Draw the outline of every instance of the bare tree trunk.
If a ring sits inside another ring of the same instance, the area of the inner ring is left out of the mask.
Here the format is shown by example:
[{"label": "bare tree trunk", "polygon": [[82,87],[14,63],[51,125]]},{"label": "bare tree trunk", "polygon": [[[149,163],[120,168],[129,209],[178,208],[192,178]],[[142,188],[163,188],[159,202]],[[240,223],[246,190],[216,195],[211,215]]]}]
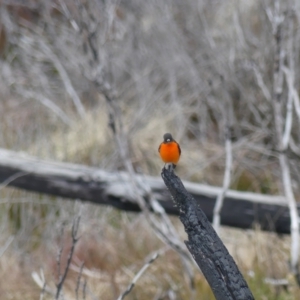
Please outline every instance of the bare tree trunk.
[{"label": "bare tree trunk", "polygon": [[[293,274],[298,275],[299,246],[299,217],[297,209],[297,206],[293,191],[289,163],[286,153],[289,143],[291,133],[292,117],[292,103],[293,91],[291,88],[292,82],[288,83],[289,95],[288,100],[284,101],[283,97],[284,81],[284,61],[286,54],[283,45],[283,27],[284,21],[294,22],[286,19],[280,9],[280,1],[276,0],[274,6],[274,12],[268,11],[268,15],[273,28],[274,40],[274,47],[275,51],[274,55],[273,78],[273,98],[272,100],[274,116],[274,123],[276,135],[277,148],[279,152],[279,159],[285,196],[289,207],[291,222],[291,249],[290,253],[291,259],[291,270]],[[282,118],[284,105],[286,105],[286,116],[285,120]],[[290,46],[290,51],[288,54],[291,62],[293,55]],[[288,41],[292,43],[293,36],[291,34]]]}]

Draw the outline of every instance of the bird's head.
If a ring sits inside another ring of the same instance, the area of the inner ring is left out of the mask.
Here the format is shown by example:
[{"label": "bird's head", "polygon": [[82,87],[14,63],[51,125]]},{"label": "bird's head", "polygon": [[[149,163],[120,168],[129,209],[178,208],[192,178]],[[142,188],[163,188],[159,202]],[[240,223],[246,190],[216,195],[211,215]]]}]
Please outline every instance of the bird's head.
[{"label": "bird's head", "polygon": [[167,134],[164,134],[163,138],[165,143],[168,143],[173,141],[173,138],[171,134],[169,133],[165,133]]}]

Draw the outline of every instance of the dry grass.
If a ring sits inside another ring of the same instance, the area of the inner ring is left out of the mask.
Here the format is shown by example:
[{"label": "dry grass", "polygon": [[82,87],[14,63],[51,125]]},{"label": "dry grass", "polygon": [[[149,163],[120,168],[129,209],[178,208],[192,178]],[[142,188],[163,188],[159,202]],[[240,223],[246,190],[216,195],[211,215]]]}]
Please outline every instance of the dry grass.
[{"label": "dry grass", "polygon": [[[70,229],[72,216],[80,211],[81,215],[80,233],[80,240],[76,246],[71,269],[64,288],[65,299],[76,299],[75,291],[78,278],[78,268],[85,262],[82,280],[87,279],[86,299],[98,298],[103,299],[116,299],[120,292],[124,290],[150,254],[165,247],[157,238],[145,221],[143,215],[120,212],[111,208],[95,206],[91,204],[69,203],[60,200],[52,200],[59,204],[59,211],[68,210],[50,221],[51,210],[55,210],[54,206],[50,207],[47,215],[38,222],[45,228],[41,234],[34,230],[25,241],[15,241],[12,245],[0,259],[0,272],[6,280],[1,282],[0,289],[1,299],[37,299],[40,293],[39,289],[30,276],[33,271],[39,272],[40,267],[43,271],[48,285],[55,291],[55,284],[57,280],[57,255],[62,239],[64,246],[62,254],[61,267],[65,266],[71,244]],[[279,237],[271,233],[263,233],[259,229],[246,231],[223,228],[221,232],[221,236],[246,278],[253,292],[257,299],[295,299],[299,290],[292,281],[289,291],[277,290],[264,282],[264,277],[279,278],[284,278],[288,272],[287,265],[289,242],[289,237]],[[195,292],[191,291],[178,255],[169,248],[155,261],[140,279],[128,299],[169,299],[168,293],[172,292],[176,294],[179,299],[214,299],[207,283],[199,271],[195,267]],[[183,239],[185,239],[185,234],[179,221],[174,217],[172,221]],[[65,235],[61,236],[61,223],[56,220],[66,220]],[[52,299],[49,295],[46,299]]]},{"label": "dry grass", "polygon": [[[31,277],[31,273],[43,269],[47,283],[54,291],[57,280],[57,266],[56,259],[61,239],[61,226],[66,221],[67,227],[64,237],[63,265],[64,267],[70,245],[69,228],[73,217],[80,211],[82,216],[80,231],[81,237],[75,251],[73,264],[78,268],[84,260],[85,266],[83,277],[87,280],[86,299],[116,299],[120,292],[124,290],[144,263],[148,255],[164,247],[152,231],[141,215],[121,212],[109,208],[48,197],[5,188],[0,191],[4,204],[1,204],[1,228],[4,233],[1,244],[12,234],[16,235],[15,241],[0,259],[0,272],[5,281],[1,280],[0,287],[1,299],[37,299],[41,292]],[[250,231],[242,231],[224,228],[220,234],[245,276],[256,299],[296,299],[299,290],[293,281],[288,291],[275,288],[263,282],[265,277],[278,278],[285,278],[288,273],[289,241],[288,237],[279,237],[271,233],[263,233],[258,229]],[[107,127],[107,118],[103,103],[97,108],[87,114],[86,118],[75,123],[72,127],[63,129],[59,126],[47,128],[45,136],[38,135],[37,142],[23,148],[27,152],[42,157],[94,165],[109,169],[114,169],[122,165],[115,147],[113,138]],[[178,299],[213,299],[212,293],[206,281],[198,270],[194,268],[195,276],[195,291],[192,292],[177,254],[169,249],[154,262],[138,282],[128,299],[171,299],[169,293],[175,293]],[[214,144],[203,145],[198,141],[187,142],[187,138],[182,138],[183,157],[177,172],[184,178],[199,179],[218,185],[221,181],[223,169],[218,162],[222,161],[224,154],[222,148]],[[140,127],[130,141],[133,147],[132,160],[136,169],[156,176],[162,166],[157,154],[157,146],[161,140],[161,135],[175,122],[171,115],[166,119],[157,113],[151,120]],[[75,293],[79,269],[73,268],[68,276],[64,289],[65,299],[76,299]],[[173,221],[181,235],[182,240],[186,238],[177,219],[173,217]],[[236,185],[241,187],[252,180],[247,177]],[[14,127],[6,126],[7,133],[15,131]],[[197,167],[198,173],[193,173],[193,165]],[[45,294],[45,300],[53,297]]]},{"label": "dry grass", "polygon": [[[0,284],[1,299],[37,299],[41,292],[31,277],[31,273],[43,269],[47,282],[54,292],[57,279],[57,267],[56,258],[62,236],[60,235],[62,223],[66,222],[69,229],[73,218],[80,210],[82,217],[80,231],[81,239],[76,247],[73,264],[78,268],[84,260],[85,266],[83,277],[87,280],[86,299],[116,299],[120,292],[124,290],[144,263],[148,255],[164,247],[151,230],[142,215],[119,212],[110,208],[100,207],[90,204],[81,204],[6,188],[0,191],[2,200],[7,203],[1,205],[1,223],[3,234],[2,245],[11,233],[16,235],[15,241],[0,259],[0,272],[4,279]],[[242,231],[225,228],[220,232],[226,245],[240,267],[257,299],[295,299],[299,290],[293,281],[288,291],[277,289],[263,282],[265,277],[278,278],[285,278],[288,273],[287,262],[289,255],[289,237],[279,237],[270,233],[264,233],[259,230]],[[46,131],[45,137],[39,136],[37,143],[31,143],[28,147],[24,146],[25,151],[41,157],[101,166],[108,169],[114,169],[122,164],[118,157],[113,138],[107,127],[107,118],[103,104],[87,114],[86,118],[75,123],[72,127],[62,129],[58,126]],[[195,291],[192,292],[177,254],[169,249],[154,262],[138,282],[128,299],[171,299],[169,293],[175,293],[178,299],[213,299],[211,290],[199,271],[195,268]],[[184,178],[200,179],[218,185],[222,177],[223,168],[218,164],[224,154],[221,147],[211,144],[202,145],[199,141],[187,142],[187,138],[182,138],[183,157],[177,172]],[[131,153],[134,166],[146,173],[157,175],[161,167],[161,163],[157,155],[157,146],[161,140],[161,133],[165,132],[174,121],[171,116],[166,120],[157,114],[137,131],[130,141],[134,149]],[[79,269],[72,268],[63,289],[66,299],[76,299],[75,293]],[[63,267],[67,258],[70,242],[69,230],[67,228],[64,236]],[[182,240],[186,237],[177,219],[172,219],[181,234]],[[198,169],[197,175],[192,171],[194,163]],[[8,126],[6,131],[11,132],[15,129]],[[243,181],[252,182],[247,176]],[[45,294],[45,300],[53,297]],[[237,183],[238,187],[246,184]],[[251,271],[254,277],[248,276]],[[204,167],[201,172],[201,163]]]}]

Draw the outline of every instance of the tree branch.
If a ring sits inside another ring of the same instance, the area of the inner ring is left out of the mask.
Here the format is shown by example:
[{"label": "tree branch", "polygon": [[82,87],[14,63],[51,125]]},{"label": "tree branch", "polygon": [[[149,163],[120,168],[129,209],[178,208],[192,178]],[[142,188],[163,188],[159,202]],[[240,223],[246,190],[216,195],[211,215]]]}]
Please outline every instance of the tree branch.
[{"label": "tree branch", "polygon": [[39,37],[39,43],[41,47],[44,51],[45,53],[53,63],[53,64],[57,70],[61,78],[67,92],[73,101],[74,104],[78,113],[82,118],[85,114],[85,110],[77,93],[70,79],[68,74],[63,65],[57,56],[53,51],[49,45],[44,41],[42,37]]},{"label": "tree branch", "polygon": [[123,300],[131,291],[134,287],[136,283],[138,280],[148,268],[158,257],[159,256],[159,252],[156,252],[143,266],[139,271],[134,277],[132,281],[128,286],[126,290],[118,297],[118,300]]},{"label": "tree branch", "polygon": [[228,191],[231,179],[232,161],[232,151],[231,132],[229,128],[228,129],[226,135],[225,147],[226,151],[226,160],[224,177],[223,182],[223,186],[222,190],[218,196],[215,205],[214,210],[213,223],[214,229],[218,232],[221,220],[220,218],[220,214],[223,204],[226,192]]},{"label": "tree branch", "polygon": [[188,235],[188,241],[185,242],[188,248],[207,280],[217,300],[232,299],[236,300],[241,299],[241,300],[254,299],[252,294],[247,284],[230,254],[212,227],[204,213],[198,205],[195,199],[187,192],[180,179],[174,174],[173,170],[163,168],[161,175],[172,196],[174,201],[178,208],[180,213],[180,218]]},{"label": "tree branch", "polygon": [[[60,266],[59,269],[59,281],[57,285],[56,296],[55,294],[55,299],[58,300],[68,273],[71,263],[75,248],[75,246],[78,241],[78,237],[77,237],[79,226],[80,220],[80,216],[73,220],[72,231],[72,244],[69,253],[66,266],[64,271],[63,274],[60,274]],[[59,267],[61,263],[61,262],[60,260],[59,262]],[[59,261],[60,259],[61,260],[61,256],[60,254]],[[59,250],[62,251],[62,249]]]}]

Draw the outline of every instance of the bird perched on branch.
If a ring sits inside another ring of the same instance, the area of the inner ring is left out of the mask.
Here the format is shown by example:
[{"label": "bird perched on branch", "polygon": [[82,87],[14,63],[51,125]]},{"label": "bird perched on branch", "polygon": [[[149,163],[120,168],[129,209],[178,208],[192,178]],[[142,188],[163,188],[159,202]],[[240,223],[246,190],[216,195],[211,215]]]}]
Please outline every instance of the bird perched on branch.
[{"label": "bird perched on branch", "polygon": [[178,143],[175,141],[170,133],[166,133],[163,137],[163,141],[160,145],[158,149],[158,151],[162,160],[166,163],[166,166],[171,165],[174,169],[180,158],[181,153],[181,149]]}]

